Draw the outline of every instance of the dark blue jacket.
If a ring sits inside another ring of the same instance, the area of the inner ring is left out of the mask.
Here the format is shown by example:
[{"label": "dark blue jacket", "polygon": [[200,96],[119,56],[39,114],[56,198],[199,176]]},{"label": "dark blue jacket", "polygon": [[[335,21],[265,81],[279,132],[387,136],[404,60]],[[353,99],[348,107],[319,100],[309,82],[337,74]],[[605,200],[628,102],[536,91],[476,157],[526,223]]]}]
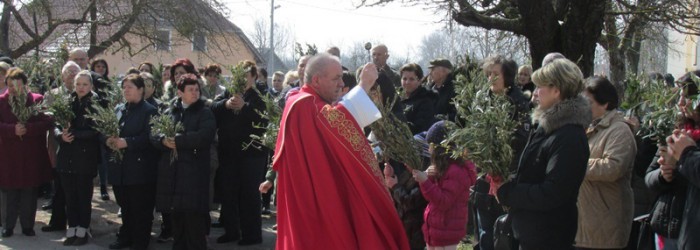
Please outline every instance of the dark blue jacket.
[{"label": "dark blue jacket", "polygon": [[151,184],[156,182],[156,166],[157,154],[150,142],[150,135],[151,127],[149,123],[152,116],[158,113],[157,109],[142,99],[139,103],[133,104],[129,103],[119,106],[116,110],[117,114],[122,114],[119,120],[120,130],[120,137],[125,139],[128,146],[124,150],[122,161],[118,161],[111,160],[108,169],[108,176],[109,182],[113,185],[132,185]]}]

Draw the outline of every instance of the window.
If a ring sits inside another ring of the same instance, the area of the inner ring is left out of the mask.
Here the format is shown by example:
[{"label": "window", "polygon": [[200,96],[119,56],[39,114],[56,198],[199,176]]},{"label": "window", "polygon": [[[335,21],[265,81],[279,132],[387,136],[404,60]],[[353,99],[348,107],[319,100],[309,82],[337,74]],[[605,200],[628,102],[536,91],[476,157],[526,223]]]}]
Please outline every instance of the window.
[{"label": "window", "polygon": [[170,51],[171,43],[171,35],[170,30],[157,30],[156,33],[156,43],[155,41],[156,50],[159,50]]},{"label": "window", "polygon": [[207,43],[206,35],[200,32],[198,32],[193,35],[192,40],[192,51],[206,52],[207,50],[206,41]]}]

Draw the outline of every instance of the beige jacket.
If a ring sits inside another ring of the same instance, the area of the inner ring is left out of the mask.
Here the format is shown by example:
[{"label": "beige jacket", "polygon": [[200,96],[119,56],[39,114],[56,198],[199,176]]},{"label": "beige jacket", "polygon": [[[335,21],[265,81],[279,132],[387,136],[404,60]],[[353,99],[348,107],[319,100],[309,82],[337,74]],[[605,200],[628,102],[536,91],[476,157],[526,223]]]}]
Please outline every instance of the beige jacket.
[{"label": "beige jacket", "polygon": [[627,246],[632,224],[634,203],[631,183],[632,170],[637,148],[633,134],[622,114],[616,111],[608,111],[595,127],[589,127],[587,132],[590,154],[586,175],[580,189],[578,199],[578,229],[575,242],[576,247],[591,248],[623,248]]}]

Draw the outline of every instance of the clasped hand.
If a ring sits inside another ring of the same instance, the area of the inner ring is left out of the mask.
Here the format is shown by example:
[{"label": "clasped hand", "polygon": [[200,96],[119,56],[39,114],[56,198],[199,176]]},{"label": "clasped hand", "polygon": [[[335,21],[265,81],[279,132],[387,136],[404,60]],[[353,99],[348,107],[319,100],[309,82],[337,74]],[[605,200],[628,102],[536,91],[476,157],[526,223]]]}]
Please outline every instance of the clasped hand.
[{"label": "clasped hand", "polygon": [[15,133],[17,136],[21,136],[25,135],[27,131],[25,125],[20,123],[17,123],[15,126]]},{"label": "clasped hand", "polygon": [[126,141],[122,138],[115,137],[111,137],[107,139],[106,144],[109,147],[113,150],[117,150],[122,149],[127,147],[127,145]]},{"label": "clasped hand", "polygon": [[164,137],[162,140],[162,144],[166,147],[172,149],[176,149],[176,144],[174,138]]},{"label": "clasped hand", "polygon": [[656,162],[661,166],[659,167],[661,176],[665,181],[670,182],[674,179],[674,171],[676,168],[677,161],[672,157],[674,156],[668,153],[668,148],[664,146],[659,146],[659,153],[660,157]]}]

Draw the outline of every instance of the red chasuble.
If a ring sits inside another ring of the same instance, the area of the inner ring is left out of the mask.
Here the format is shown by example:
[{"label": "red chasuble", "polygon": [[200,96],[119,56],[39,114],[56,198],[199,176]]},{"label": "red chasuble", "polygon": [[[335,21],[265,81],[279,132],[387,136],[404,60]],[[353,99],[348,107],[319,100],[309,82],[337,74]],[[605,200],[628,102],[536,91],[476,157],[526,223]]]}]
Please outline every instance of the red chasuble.
[{"label": "red chasuble", "polygon": [[283,113],[273,166],[277,172],[278,232],[276,248],[284,249],[409,249],[408,241],[388,191],[383,182],[383,177],[378,168],[377,161],[358,124],[345,107],[340,104],[332,106],[326,103],[309,86],[304,86],[298,94],[290,97]]}]

